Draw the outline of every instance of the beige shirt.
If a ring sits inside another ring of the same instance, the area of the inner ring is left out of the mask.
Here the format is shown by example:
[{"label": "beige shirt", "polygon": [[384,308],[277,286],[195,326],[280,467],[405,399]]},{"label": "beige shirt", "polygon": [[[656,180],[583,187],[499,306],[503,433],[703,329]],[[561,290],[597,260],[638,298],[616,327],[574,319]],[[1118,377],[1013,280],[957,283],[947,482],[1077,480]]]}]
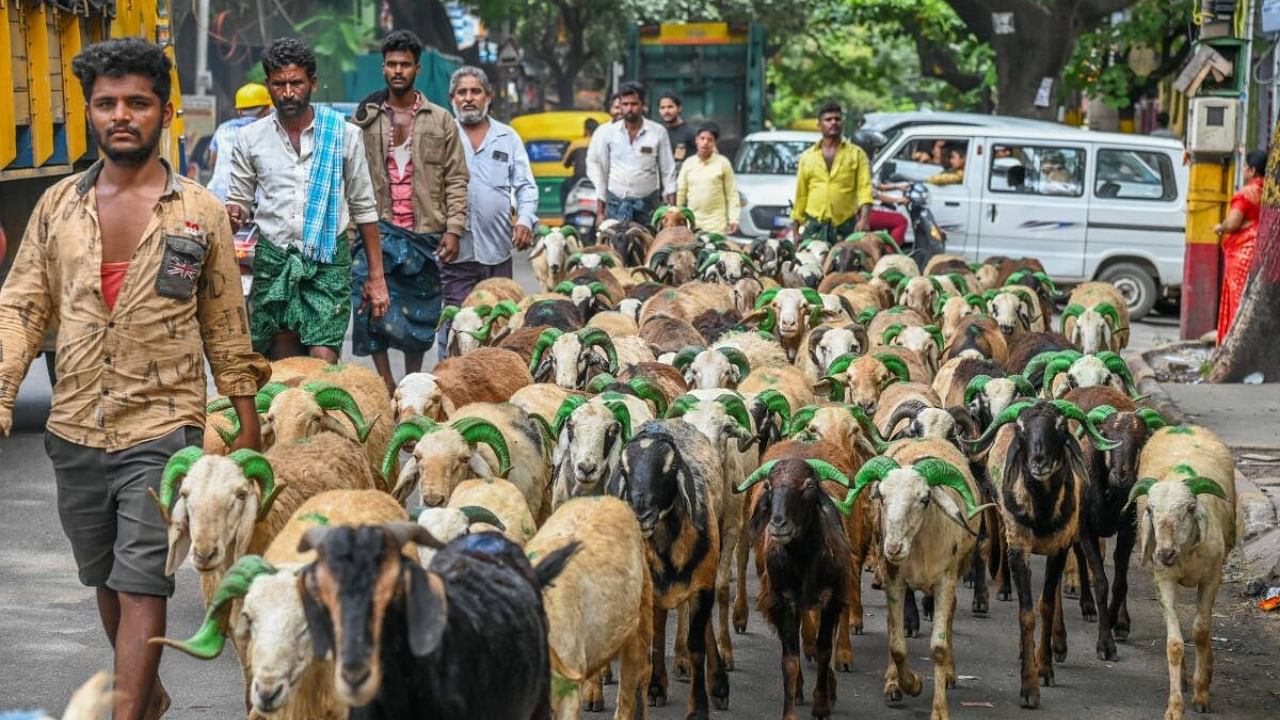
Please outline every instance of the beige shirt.
[{"label": "beige shirt", "polygon": [[160,199],[132,260],[113,311],[106,307],[101,290],[102,252],[94,187],[102,161],[85,172],[71,176],[46,191],[35,208],[21,246],[0,295],[0,408],[12,409],[19,386],[51,323],[57,323],[57,376],[48,428],[56,436],[81,445],[116,451],[163,436],[180,427],[203,427],[206,415],[205,358],[210,363],[218,391],[227,396],[251,396],[270,378],[270,365],[252,350],[229,221],[222,203],[197,183],[170,171],[168,189]]},{"label": "beige shirt", "polygon": [[717,153],[704,161],[696,154],[683,162],[678,181],[677,204],[688,207],[693,211],[698,229],[721,234],[726,233],[729,223],[739,221],[740,203],[732,166],[725,156]]}]

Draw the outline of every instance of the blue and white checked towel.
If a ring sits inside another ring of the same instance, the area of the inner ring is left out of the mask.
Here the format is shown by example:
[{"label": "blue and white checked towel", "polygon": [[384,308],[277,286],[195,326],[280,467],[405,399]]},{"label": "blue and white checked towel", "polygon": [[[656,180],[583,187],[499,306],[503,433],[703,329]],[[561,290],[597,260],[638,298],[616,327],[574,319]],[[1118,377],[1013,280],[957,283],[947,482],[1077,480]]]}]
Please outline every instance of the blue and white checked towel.
[{"label": "blue and white checked towel", "polygon": [[314,141],[311,170],[308,182],[308,199],[302,237],[302,251],[305,258],[323,263],[331,263],[334,256],[339,228],[340,203],[344,202],[343,163],[343,144],[345,120],[340,113],[325,107],[312,106],[315,114],[313,123]]}]

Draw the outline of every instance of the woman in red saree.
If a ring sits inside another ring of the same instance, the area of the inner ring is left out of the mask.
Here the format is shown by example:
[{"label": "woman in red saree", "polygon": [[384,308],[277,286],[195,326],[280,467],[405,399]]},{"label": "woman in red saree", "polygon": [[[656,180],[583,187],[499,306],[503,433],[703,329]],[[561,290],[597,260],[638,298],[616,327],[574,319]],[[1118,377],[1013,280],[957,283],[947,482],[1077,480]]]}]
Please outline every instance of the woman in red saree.
[{"label": "woman in red saree", "polygon": [[1221,247],[1224,258],[1223,281],[1219,308],[1217,337],[1219,344],[1224,340],[1236,316],[1247,282],[1256,244],[1258,223],[1260,216],[1262,192],[1268,156],[1265,151],[1255,150],[1247,154],[1244,175],[1247,183],[1232,198],[1227,217],[1213,229],[1221,238]]}]

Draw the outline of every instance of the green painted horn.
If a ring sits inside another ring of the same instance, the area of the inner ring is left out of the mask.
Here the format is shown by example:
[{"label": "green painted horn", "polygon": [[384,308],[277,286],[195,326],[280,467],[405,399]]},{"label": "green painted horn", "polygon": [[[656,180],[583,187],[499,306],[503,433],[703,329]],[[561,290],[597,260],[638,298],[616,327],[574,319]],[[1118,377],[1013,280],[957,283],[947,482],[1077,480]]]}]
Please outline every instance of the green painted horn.
[{"label": "green painted horn", "polygon": [[1194,495],[1209,494],[1224,500],[1228,499],[1226,493],[1220,484],[1212,479],[1201,476],[1194,476],[1183,479],[1183,483]]},{"label": "green painted horn", "polygon": [[653,228],[657,228],[662,218],[667,212],[669,209],[669,205],[662,205],[655,210],[651,216],[651,220],[650,224]]},{"label": "green painted horn", "polygon": [[1074,318],[1078,321],[1079,317],[1084,313],[1085,309],[1082,305],[1073,303],[1069,305],[1063,310],[1060,327],[1060,332],[1066,334],[1067,321]]},{"label": "green painted horn", "polygon": [[900,358],[894,355],[887,353],[877,353],[873,356],[900,379],[902,382],[911,382],[910,372],[904,361]]},{"label": "green painted horn", "polygon": [[790,424],[791,412],[791,408],[789,400],[777,390],[771,389],[762,390],[754,399],[765,406],[771,413],[776,414],[782,419],[781,426],[785,427]]},{"label": "green painted horn", "polygon": [[[581,264],[584,254],[580,252],[576,252],[569,255],[565,262],[566,268],[574,268]],[[561,292],[557,289],[552,291],[555,292]],[[560,285],[564,285],[563,281]]]},{"label": "green painted horn", "polygon": [[436,327],[437,331],[445,324],[451,322],[460,310],[459,306],[453,305],[448,305],[443,310]]},{"label": "green painted horn", "polygon": [[176,499],[177,489],[193,464],[203,456],[203,448],[196,446],[189,446],[175,453],[168,461],[163,472],[158,496],[154,497],[167,524],[169,518],[169,514]]},{"label": "green painted horn", "polygon": [[363,444],[367,439],[377,418],[372,422],[366,421],[355,398],[346,390],[339,386],[317,381],[304,386],[305,390],[312,394],[317,404],[324,410],[339,410],[346,416],[356,430],[359,441]]},{"label": "green painted horn", "polygon": [[1074,350],[1060,350],[1056,351],[1047,351],[1040,353],[1032,358],[1023,369],[1022,376],[1030,378],[1040,371],[1050,362],[1056,358],[1061,357],[1069,357],[1071,362],[1079,359],[1083,355],[1079,352]]},{"label": "green painted horn", "polygon": [[896,270],[887,270],[878,277],[892,288],[897,286],[905,277],[902,273]]},{"label": "green painted horn", "polygon": [[871,418],[866,413],[862,408],[852,404],[845,403],[844,407],[858,423],[877,452],[882,452],[887,448],[889,444],[883,437]]},{"label": "green painted horn", "polygon": [[1089,411],[1087,418],[1097,426],[1119,412],[1114,406],[1104,404],[1096,407]]},{"label": "green painted horn", "polygon": [[820,306],[823,304],[821,296],[815,289],[805,287],[807,288],[801,288],[800,291],[806,302],[811,305]]},{"label": "green painted horn", "polygon": [[884,345],[888,345],[899,336],[906,327],[901,323],[894,323],[886,328],[882,334],[881,343]]},{"label": "green painted horn", "polygon": [[858,355],[851,353],[844,353],[832,360],[827,369],[828,375],[838,375],[846,372],[853,363],[858,359]]},{"label": "green painted horn", "polygon": [[1124,507],[1126,511],[1139,497],[1149,494],[1150,489],[1159,481],[1155,478],[1147,477],[1137,482],[1131,489],[1126,503]]},{"label": "green painted horn", "polygon": [[535,231],[535,234],[540,237],[544,237],[551,232],[551,228],[548,226],[540,224]]},{"label": "green painted horn", "polygon": [[1021,270],[1010,275],[1006,280],[1003,286],[1008,286],[1021,284],[1025,279],[1031,276],[1031,272],[1028,270]]},{"label": "green painted horn", "polygon": [[890,457],[878,456],[866,462],[855,476],[851,487],[844,500],[834,503],[844,515],[850,515],[858,496],[865,487],[872,483],[881,481],[891,471],[899,469],[900,465]]},{"label": "green painted horn", "polygon": [[696,219],[692,210],[688,207],[683,207],[679,209],[691,228],[696,225]]},{"label": "green painted horn", "polygon": [[902,254],[901,248],[889,233],[884,231],[878,231],[874,233],[880,240],[881,244],[890,248],[893,254]]},{"label": "green painted horn", "polygon": [[564,332],[556,328],[546,328],[539,336],[535,344],[531,358],[529,368],[531,374],[536,374],[544,354],[549,349],[553,346],[555,342]]},{"label": "green painted horn", "polygon": [[1036,393],[1034,387],[1024,375],[1020,374],[1015,374],[1008,377],[1014,384],[1017,391],[1026,397],[1034,397]]},{"label": "green painted horn", "polygon": [[593,296],[604,295],[607,299],[611,299],[609,292],[602,283],[598,281],[595,281],[588,284],[588,288],[591,292]]},{"label": "green painted horn", "polygon": [[1063,357],[1055,357],[1048,364],[1044,371],[1042,386],[1041,392],[1045,398],[1052,398],[1052,386],[1058,375],[1069,370],[1074,361],[1069,358]]},{"label": "green painted horn", "polygon": [[823,376],[820,380],[828,383],[830,387],[827,395],[827,399],[833,402],[843,402],[847,397],[847,390],[848,384],[836,374],[828,374]]},{"label": "green painted horn", "polygon": [[457,509],[467,520],[469,524],[484,523],[495,527],[501,532],[505,532],[507,528],[503,522],[489,509],[481,506],[471,505],[458,507]]},{"label": "green painted horn", "polygon": [[975,499],[966,479],[958,469],[949,463],[939,458],[933,457],[926,457],[916,461],[913,465],[914,470],[923,478],[929,486],[944,486],[949,487],[957,491],[963,499],[966,507],[966,515],[969,520],[982,511]]},{"label": "green painted horn", "polygon": [[705,348],[693,345],[689,345],[681,349],[676,355],[672,362],[673,367],[679,370],[684,371],[696,358]]},{"label": "green painted horn", "polygon": [[1032,273],[1032,276],[1046,287],[1052,294],[1056,295],[1058,294],[1058,290],[1054,282],[1046,273],[1039,271]]},{"label": "green painted horn", "polygon": [[1121,379],[1131,396],[1136,395],[1136,383],[1125,360],[1117,353],[1110,351],[1104,351],[1097,354],[1097,356],[1110,371]]},{"label": "green painted horn", "polygon": [[931,324],[924,326],[924,330],[933,338],[938,349],[942,350],[946,344],[940,328],[936,325]]},{"label": "green painted horn", "polygon": [[553,288],[554,293],[567,295],[571,294],[576,286],[572,281],[566,280],[560,283]]},{"label": "green painted horn", "polygon": [[761,293],[757,298],[755,305],[755,309],[760,309],[773,302],[773,301],[780,289],[781,288],[771,288]]},{"label": "green painted horn", "polygon": [[601,328],[590,327],[578,331],[577,335],[580,342],[583,346],[592,346],[599,347],[604,350],[609,362],[608,372],[615,374],[619,371],[619,362],[616,349],[609,335]]},{"label": "green painted horn", "polygon": [[739,371],[739,379],[746,377],[750,371],[750,363],[746,355],[739,349],[732,347],[720,347],[715,350],[721,354]]},{"label": "green painted horn", "polygon": [[1096,447],[1100,450],[1110,450],[1118,447],[1119,443],[1113,442],[1102,436],[1094,422],[1075,404],[1066,400],[1050,400],[1051,404],[1055,406],[1065,417],[1082,423],[1086,431],[1094,441]]},{"label": "green painted horn", "polygon": [[209,604],[204,622],[196,634],[186,641],[176,641],[166,638],[154,638],[151,643],[167,645],[199,659],[210,660],[219,656],[225,645],[232,601],[245,597],[258,575],[274,575],[278,570],[258,555],[247,555],[236,561],[223,578]]},{"label": "green painted horn", "polygon": [[776,313],[773,307],[770,306],[765,309],[766,315],[765,320],[760,323],[759,328],[762,331],[771,334],[777,323]]},{"label": "green painted horn", "polygon": [[285,485],[276,483],[273,469],[268,459],[259,452],[249,449],[240,449],[230,454],[229,459],[235,462],[241,469],[246,478],[255,481],[259,488],[260,497],[257,518],[260,522],[266,518],[279,494],[283,489]]},{"label": "green painted horn", "polygon": [[947,273],[946,276],[960,294],[968,294],[968,285],[964,277],[956,273]]},{"label": "green painted horn", "polygon": [[700,401],[697,397],[689,394],[685,394],[678,397],[668,408],[665,414],[665,418],[676,418],[681,417],[690,410],[697,405]]},{"label": "green painted horn", "polygon": [[984,391],[986,387],[993,379],[991,376],[983,374],[972,378],[966,388],[964,395],[964,402],[966,406],[970,404],[976,396]]},{"label": "green painted horn", "polygon": [[1167,426],[1167,422],[1159,412],[1150,408],[1139,408],[1135,413],[1144,423],[1150,430],[1157,430]]},{"label": "green painted horn", "polygon": [[979,310],[985,310],[986,306],[986,302],[982,296],[975,293],[967,293],[965,296],[965,300],[968,305]]},{"label": "green painted horn", "polygon": [[269,410],[272,403],[277,396],[289,388],[285,383],[275,382],[271,382],[263,386],[255,395],[255,407],[259,414],[264,414]]},{"label": "green painted horn", "polygon": [[791,437],[807,429],[808,425],[813,419],[819,409],[816,405],[806,405],[796,411],[793,415],[789,424],[784,430],[784,436]]},{"label": "green painted horn", "polygon": [[736,493],[740,493],[744,492],[752,486],[768,477],[779,460],[771,460],[761,465],[738,485],[732,489]]},{"label": "green painted horn", "polygon": [[558,228],[558,229],[562,236],[577,238],[578,236],[578,231],[573,225],[564,225]]},{"label": "green painted horn", "polygon": [[865,326],[871,322],[880,311],[876,308],[872,307],[865,309],[860,313],[859,313],[856,319],[861,325]]},{"label": "green painted horn", "polygon": [[1105,318],[1110,326],[1112,331],[1114,332],[1120,329],[1120,325],[1122,321],[1118,310],[1111,303],[1101,303],[1094,307],[1094,311]]},{"label": "green painted horn", "polygon": [[701,275],[710,267],[720,260],[720,252],[714,252],[707,256],[697,270],[697,274]]},{"label": "green painted horn", "polygon": [[607,373],[602,373],[593,377],[591,381],[586,386],[585,390],[592,394],[597,394],[603,391],[608,386],[618,382],[617,378],[611,374]]},{"label": "green painted horn", "polygon": [[588,403],[589,399],[585,397],[575,395],[566,398],[558,409],[555,417],[550,424],[551,429],[554,438],[558,438],[563,430],[565,424],[573,413],[579,408]]},{"label": "green painted horn", "polygon": [[506,440],[499,429],[488,421],[477,418],[468,417],[454,421],[451,425],[470,445],[481,443],[488,445],[498,458],[500,466],[497,475],[504,477],[511,471],[511,460]]},{"label": "green painted horn", "polygon": [[742,398],[734,394],[724,394],[716,398],[716,402],[722,405],[726,413],[735,420],[742,429],[748,432],[753,430],[749,413]]},{"label": "green painted horn", "polygon": [[1021,401],[1012,404],[1006,408],[994,419],[989,427],[976,439],[972,441],[975,446],[981,447],[993,440],[1000,427],[1016,420],[1022,412],[1034,405],[1035,401]]},{"label": "green painted horn", "polygon": [[630,441],[632,434],[632,421],[630,412],[624,401],[605,401],[604,405],[611,413],[622,428],[622,438],[624,443]]},{"label": "green painted horn", "polygon": [[664,415],[667,409],[667,399],[654,383],[644,377],[634,377],[626,383],[634,392],[638,398],[653,403],[658,416]]},{"label": "green painted horn", "polygon": [[439,430],[439,425],[433,421],[424,417],[416,417],[402,422],[394,429],[381,465],[381,473],[384,478],[390,480],[390,474],[401,449],[406,444],[412,442],[416,444],[426,435]]}]

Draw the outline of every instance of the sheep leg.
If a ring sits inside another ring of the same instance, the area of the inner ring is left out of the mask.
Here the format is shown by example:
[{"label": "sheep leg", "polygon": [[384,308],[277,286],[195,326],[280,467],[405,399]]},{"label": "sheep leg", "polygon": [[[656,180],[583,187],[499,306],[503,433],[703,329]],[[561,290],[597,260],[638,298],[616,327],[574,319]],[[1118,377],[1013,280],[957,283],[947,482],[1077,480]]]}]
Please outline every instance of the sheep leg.
[{"label": "sheep leg", "polygon": [[1064,617],[1064,603],[1059,589],[1054,605],[1054,621],[1052,633],[1052,649],[1055,662],[1061,663],[1065,661],[1068,653],[1067,640]]},{"label": "sheep leg", "polygon": [[811,662],[816,660],[816,647],[818,627],[817,611],[813,609],[801,611],[801,638],[802,648],[805,659]]},{"label": "sheep leg", "polygon": [[[583,709],[582,684],[558,678],[552,678],[553,690],[551,694],[552,716],[555,720],[577,720],[581,715]],[[598,678],[598,674],[588,682],[593,684]],[[563,684],[563,689],[557,686]]]},{"label": "sheep leg", "polygon": [[689,626],[690,602],[681,603],[677,611],[677,626],[674,653],[674,671],[677,682],[689,682],[691,675],[689,652],[687,642]]},{"label": "sheep leg", "polygon": [[1019,606],[1021,685],[1021,700],[1023,708],[1038,708],[1040,703],[1040,693],[1034,641],[1035,626],[1036,622],[1032,604],[1031,578],[1027,555],[1024,550],[1009,545],[1007,552],[1007,561],[1008,574],[1016,586]]},{"label": "sheep leg", "polygon": [[[854,571],[848,584],[848,602],[843,614],[846,637],[850,627],[855,635],[862,635],[864,627],[864,612],[862,600],[861,577],[864,558],[854,554],[852,565]],[[850,656],[849,663],[853,662]]]},{"label": "sheep leg", "polygon": [[1115,575],[1109,609],[1109,614],[1114,638],[1118,641],[1125,641],[1129,634],[1131,622],[1127,607],[1128,577],[1131,554],[1135,543],[1136,531],[1132,519],[1123,523],[1117,535],[1113,558],[1115,571]]},{"label": "sheep leg", "polygon": [[895,569],[886,563],[885,586],[887,613],[887,628],[889,636],[890,663],[887,669],[884,693],[887,702],[897,702],[902,700],[905,693],[914,697],[919,695],[922,690],[922,680],[907,667],[907,646],[904,628],[904,607],[906,595],[911,592]]},{"label": "sheep leg", "polygon": [[830,716],[832,705],[836,697],[836,683],[831,664],[834,634],[841,616],[845,614],[839,603],[828,601],[822,608],[818,641],[817,674],[811,710],[812,718],[826,718]]},{"label": "sheep leg", "polygon": [[795,706],[802,703],[803,698],[802,693],[803,679],[801,673],[798,611],[794,603],[786,599],[781,599],[769,612],[769,621],[776,628],[782,646],[781,663],[783,682],[783,720],[796,720]]},{"label": "sheep leg", "polygon": [[1086,547],[1086,531],[1081,522],[1080,534],[1073,546],[1073,559],[1078,569],[1078,578],[1080,582],[1080,587],[1078,595],[1082,616],[1086,622],[1098,622],[1098,606],[1106,607],[1105,599],[1098,599],[1096,603],[1090,584],[1092,568],[1088,561],[1088,551]]},{"label": "sheep leg", "polygon": [[954,616],[957,578],[948,572],[935,586],[935,616],[931,644],[931,652],[935,667],[934,676],[935,685],[932,708],[931,720],[948,720],[947,690],[956,683],[952,651],[951,622]]},{"label": "sheep leg", "polygon": [[[1096,538],[1088,529],[1082,526],[1083,536],[1077,545],[1083,548],[1088,566],[1088,572],[1093,584],[1091,596],[1096,597],[1098,604],[1104,611],[1098,616],[1098,635],[1096,651],[1100,660],[1115,660],[1117,656],[1116,643],[1111,631],[1110,613],[1105,611],[1108,606],[1108,580],[1105,570],[1103,557]],[[1083,588],[1081,597],[1088,592],[1088,588]]]},{"label": "sheep leg", "polygon": [[[579,698],[576,704],[580,705],[585,712],[600,712],[604,710],[604,689],[603,676],[601,672],[597,672],[585,681],[585,689],[580,686],[578,694]],[[566,717],[580,717],[575,714]]]},{"label": "sheep leg", "polygon": [[717,646],[727,671],[734,671],[734,654],[729,626],[731,602],[730,594],[732,579],[730,562],[733,556],[726,554],[721,568],[723,579],[717,577],[716,598],[716,603],[718,614],[716,626],[717,636]]},{"label": "sheep leg", "polygon": [[930,591],[925,590],[922,595],[921,608],[923,620],[932,622],[934,618],[934,598]]},{"label": "sheep leg", "polygon": [[717,604],[714,594],[709,594],[709,602],[713,605],[707,608],[707,619],[705,633],[705,640],[706,674],[709,679],[709,692],[712,704],[718,710],[728,710],[729,698],[729,682],[727,674],[727,668],[716,644],[716,636],[711,617]]},{"label": "sheep leg", "polygon": [[971,570],[969,575],[973,592],[971,611],[976,615],[988,615],[990,606],[990,596],[987,581],[987,569],[984,562],[983,551],[984,545],[990,546],[988,527],[984,517],[980,525],[979,538],[972,553]]},{"label": "sheep leg", "polygon": [[[687,644],[689,657],[692,667],[690,695],[686,708],[685,720],[709,720],[709,709],[707,681],[708,652],[717,655],[713,639],[708,649],[708,627],[715,600],[714,589],[698,590],[689,603],[691,616]],[[727,708],[728,684],[723,669],[719,667],[719,673],[723,679],[724,698]]]},{"label": "sheep leg", "polygon": [[1041,625],[1037,661],[1040,679],[1046,687],[1052,687],[1055,683],[1053,664],[1054,655],[1056,615],[1061,604],[1059,585],[1070,548],[1064,548],[1047,558],[1043,588],[1039,603],[1040,619]]},{"label": "sheep leg", "polygon": [[1068,556],[1063,573],[1062,588],[1062,592],[1065,597],[1073,599],[1078,598],[1080,594],[1080,585],[1079,572],[1083,564],[1078,564],[1075,555]]},{"label": "sheep leg", "polygon": [[665,661],[665,642],[668,610],[660,605],[656,597],[653,609],[653,630],[650,656],[651,660],[651,672],[648,693],[650,707],[665,707],[668,697],[668,680]]},{"label": "sheep leg", "polygon": [[1196,651],[1196,662],[1194,680],[1194,692],[1192,702],[1193,709],[1200,713],[1210,713],[1210,688],[1213,672],[1213,652],[1210,633],[1211,629],[1213,605],[1221,579],[1220,573],[1201,581],[1198,587],[1198,606],[1193,628],[1193,635]]},{"label": "sheep leg", "polygon": [[747,570],[751,546],[748,535],[748,529],[744,526],[735,552],[736,568],[736,591],[733,610],[733,625],[735,632],[741,634],[746,632],[748,619],[747,590]]},{"label": "sheep leg", "polygon": [[1157,571],[1156,582],[1158,598],[1165,618],[1167,635],[1166,648],[1169,682],[1169,691],[1165,716],[1165,720],[1182,720],[1184,711],[1184,704],[1182,691],[1184,663],[1184,642],[1176,608],[1176,595],[1177,579],[1170,575],[1164,575]]},{"label": "sheep leg", "polygon": [[[846,607],[840,613],[836,630],[835,669],[843,673],[852,672],[853,652],[850,636],[850,612]],[[861,627],[857,627],[853,632],[860,635],[862,631]],[[858,579],[855,575],[850,582],[850,586]]]},{"label": "sheep leg", "polygon": [[644,695],[645,680],[651,673],[650,647],[653,635],[653,614],[643,612],[636,632],[624,644],[620,656],[618,698],[613,720],[648,720],[648,707]]},{"label": "sheep leg", "polygon": [[907,637],[916,638],[919,636],[920,622],[919,612],[915,598],[915,591],[908,588],[904,590],[903,597],[905,618],[904,620]]}]

